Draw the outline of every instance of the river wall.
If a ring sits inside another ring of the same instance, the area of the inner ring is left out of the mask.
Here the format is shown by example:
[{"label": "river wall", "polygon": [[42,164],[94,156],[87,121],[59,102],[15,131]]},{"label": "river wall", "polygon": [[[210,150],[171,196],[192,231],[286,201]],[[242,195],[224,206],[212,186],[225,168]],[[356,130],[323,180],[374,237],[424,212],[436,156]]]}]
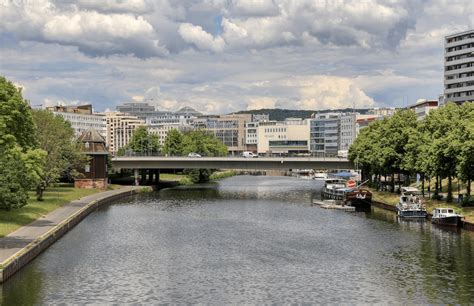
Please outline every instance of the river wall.
[{"label": "river wall", "polygon": [[[385,203],[382,202],[372,201],[371,204],[373,206],[390,211],[396,212],[397,210],[395,206]],[[462,228],[469,231],[474,231],[474,224],[466,221],[461,221],[461,228]],[[428,220],[431,220],[432,214],[428,212]]]},{"label": "river wall", "polygon": [[2,263],[0,269],[0,283],[4,282],[15,273],[27,264],[71,229],[89,214],[102,205],[113,201],[131,196],[141,192],[153,191],[154,187],[148,186],[138,188],[123,190],[108,196],[98,197],[97,199],[90,202],[74,213],[66,218],[53,228],[30,243],[25,247]]}]

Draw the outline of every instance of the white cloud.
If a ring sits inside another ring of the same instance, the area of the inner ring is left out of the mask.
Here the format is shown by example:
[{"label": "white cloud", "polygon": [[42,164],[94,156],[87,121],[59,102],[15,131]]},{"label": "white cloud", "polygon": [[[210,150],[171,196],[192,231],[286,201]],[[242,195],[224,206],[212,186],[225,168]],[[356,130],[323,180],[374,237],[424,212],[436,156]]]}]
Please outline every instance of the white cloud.
[{"label": "white cloud", "polygon": [[150,23],[141,16],[135,16],[128,14],[106,14],[91,10],[80,10],[73,6],[65,8],[56,6],[51,2],[44,0],[37,1],[26,1],[21,7],[14,2],[5,3],[0,12],[0,31],[4,31],[16,33],[20,39],[33,40],[50,43],[58,43],[64,45],[76,46],[83,52],[92,56],[115,54],[133,54],[138,57],[158,56],[167,54],[167,50],[160,45],[153,27]]},{"label": "white cloud", "polygon": [[222,52],[225,46],[225,43],[221,36],[215,37],[203,30],[202,27],[198,26],[188,23],[182,23],[179,27],[179,33],[186,42],[194,44],[198,49],[203,50],[207,50],[215,52]]},{"label": "white cloud", "polygon": [[275,108],[276,102],[276,98],[272,97],[253,97],[255,98],[250,98],[248,103],[247,104],[247,110],[261,109],[266,108]]},{"label": "white cloud", "polygon": [[133,13],[144,13],[151,9],[144,0],[103,0],[99,1],[93,0],[78,0],[77,5],[84,8],[89,9],[105,12],[111,12],[118,13],[116,12]]},{"label": "white cloud", "polygon": [[295,104],[297,108],[306,109],[337,109],[355,106],[357,108],[365,108],[374,106],[375,101],[371,98],[360,88],[356,84],[353,79],[331,76],[311,76],[307,77],[298,77],[283,81],[282,84],[290,88],[295,88],[299,95],[299,99]]}]

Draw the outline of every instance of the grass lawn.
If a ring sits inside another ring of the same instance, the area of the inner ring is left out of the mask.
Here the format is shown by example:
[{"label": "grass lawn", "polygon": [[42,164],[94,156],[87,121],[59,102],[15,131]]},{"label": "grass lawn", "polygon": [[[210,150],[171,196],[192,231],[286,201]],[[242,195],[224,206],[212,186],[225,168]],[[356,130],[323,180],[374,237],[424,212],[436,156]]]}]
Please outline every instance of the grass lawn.
[{"label": "grass lawn", "polygon": [[160,181],[174,181],[179,183],[179,185],[190,185],[193,183],[192,182],[188,177],[187,175],[180,173],[181,174],[164,173],[160,173]]},{"label": "grass lawn", "polygon": [[[3,237],[24,225],[28,224],[41,217],[71,201],[102,191],[98,189],[77,189],[68,184],[62,184],[57,186],[48,188],[44,193],[44,201],[40,202],[36,200],[35,192],[33,191],[29,192],[30,197],[26,206],[8,211],[0,210],[0,237]],[[115,189],[118,187],[113,185],[108,189]]]},{"label": "grass lawn", "polygon": [[[189,179],[187,175],[181,173],[179,174],[161,173],[160,176],[160,180],[167,181],[175,181],[179,183],[179,185],[189,185],[193,184],[191,180]],[[210,180],[216,180],[236,175],[236,172],[231,170],[226,170],[224,171],[217,171],[213,173],[210,177]]]}]

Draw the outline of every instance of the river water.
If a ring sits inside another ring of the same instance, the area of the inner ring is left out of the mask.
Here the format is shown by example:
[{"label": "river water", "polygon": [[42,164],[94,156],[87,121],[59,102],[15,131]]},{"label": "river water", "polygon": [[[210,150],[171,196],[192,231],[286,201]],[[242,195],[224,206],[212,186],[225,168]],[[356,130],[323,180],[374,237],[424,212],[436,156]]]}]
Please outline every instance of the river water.
[{"label": "river water", "polygon": [[351,213],[321,209],[311,205],[311,199],[318,196],[321,186],[320,182],[282,177],[236,176],[213,184],[165,189],[152,194],[142,194],[104,207],[89,216],[1,287],[2,304],[92,303],[203,303],[207,304],[272,303],[469,303],[474,301],[474,233],[442,229],[425,222],[399,222],[393,213],[376,209],[366,212]]}]

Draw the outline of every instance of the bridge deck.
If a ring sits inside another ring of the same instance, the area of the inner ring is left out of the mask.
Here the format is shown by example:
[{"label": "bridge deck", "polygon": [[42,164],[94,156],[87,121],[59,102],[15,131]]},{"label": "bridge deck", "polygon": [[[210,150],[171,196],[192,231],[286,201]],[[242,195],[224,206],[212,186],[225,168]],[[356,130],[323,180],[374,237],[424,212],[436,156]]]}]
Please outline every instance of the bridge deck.
[{"label": "bridge deck", "polygon": [[116,157],[112,159],[113,167],[117,169],[171,169],[194,168],[229,169],[246,169],[250,170],[254,169],[263,170],[278,169],[282,170],[289,169],[350,169],[354,168],[353,163],[344,158],[329,158],[307,157],[286,157],[288,158],[272,157],[246,158],[240,157],[203,157],[199,158],[177,157],[136,156],[132,157]]}]

